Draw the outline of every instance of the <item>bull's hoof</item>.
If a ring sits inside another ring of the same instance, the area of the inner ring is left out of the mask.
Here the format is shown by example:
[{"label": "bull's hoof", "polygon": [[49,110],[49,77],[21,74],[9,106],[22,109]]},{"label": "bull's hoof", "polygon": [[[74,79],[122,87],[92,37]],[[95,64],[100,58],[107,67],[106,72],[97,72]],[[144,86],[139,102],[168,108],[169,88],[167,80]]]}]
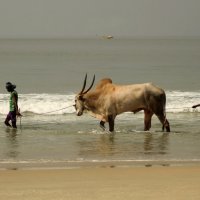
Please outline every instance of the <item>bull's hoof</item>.
[{"label": "bull's hoof", "polygon": [[100,124],[100,126],[103,130],[104,132],[106,130],[105,125],[104,127],[105,122],[101,121],[100,122],[99,126]]},{"label": "bull's hoof", "polygon": [[166,127],[166,131],[169,132],[170,132],[170,127]]},{"label": "bull's hoof", "polygon": [[104,126],[100,124],[100,129],[101,127],[104,132],[106,130],[105,126]]}]

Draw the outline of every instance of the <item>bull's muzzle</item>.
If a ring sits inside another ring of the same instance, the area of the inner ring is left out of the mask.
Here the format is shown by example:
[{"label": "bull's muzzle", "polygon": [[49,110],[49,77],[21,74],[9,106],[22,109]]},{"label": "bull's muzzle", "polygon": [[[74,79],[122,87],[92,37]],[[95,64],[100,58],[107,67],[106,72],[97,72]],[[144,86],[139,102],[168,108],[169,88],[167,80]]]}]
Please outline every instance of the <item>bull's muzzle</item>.
[{"label": "bull's muzzle", "polygon": [[80,111],[77,110],[76,112],[77,116],[81,116],[83,113],[84,112]]}]

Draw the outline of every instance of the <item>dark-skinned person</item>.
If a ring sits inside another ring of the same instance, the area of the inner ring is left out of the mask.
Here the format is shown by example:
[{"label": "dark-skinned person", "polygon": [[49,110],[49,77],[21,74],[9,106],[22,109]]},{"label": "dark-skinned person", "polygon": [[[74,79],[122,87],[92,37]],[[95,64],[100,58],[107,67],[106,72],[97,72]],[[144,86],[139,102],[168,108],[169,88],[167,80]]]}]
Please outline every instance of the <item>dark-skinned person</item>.
[{"label": "dark-skinned person", "polygon": [[[22,116],[19,111],[18,106],[18,94],[16,90],[15,91],[16,85],[12,84],[11,82],[7,82],[6,84],[6,88],[9,93],[10,93],[9,106],[9,113],[8,113],[4,123],[5,123],[6,126],[10,127],[17,128],[16,124],[17,120],[17,117],[21,117]],[[11,124],[9,123],[11,120]]]}]

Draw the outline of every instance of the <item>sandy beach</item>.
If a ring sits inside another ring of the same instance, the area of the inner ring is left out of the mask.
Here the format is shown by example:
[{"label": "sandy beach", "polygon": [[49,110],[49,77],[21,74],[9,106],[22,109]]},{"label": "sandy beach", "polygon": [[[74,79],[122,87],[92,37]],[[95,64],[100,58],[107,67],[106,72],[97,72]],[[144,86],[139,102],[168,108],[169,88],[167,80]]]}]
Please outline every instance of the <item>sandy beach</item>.
[{"label": "sandy beach", "polygon": [[107,199],[111,200],[132,199],[146,199],[151,200],[156,199],[169,200],[186,200],[191,199],[193,200],[200,199],[200,166],[182,166],[180,167],[143,167],[113,168],[89,168],[67,169],[52,169],[10,170],[0,170],[0,193],[1,199],[8,200],[40,200],[44,199],[53,200],[60,200],[67,199],[74,200],[83,199],[90,200]]}]

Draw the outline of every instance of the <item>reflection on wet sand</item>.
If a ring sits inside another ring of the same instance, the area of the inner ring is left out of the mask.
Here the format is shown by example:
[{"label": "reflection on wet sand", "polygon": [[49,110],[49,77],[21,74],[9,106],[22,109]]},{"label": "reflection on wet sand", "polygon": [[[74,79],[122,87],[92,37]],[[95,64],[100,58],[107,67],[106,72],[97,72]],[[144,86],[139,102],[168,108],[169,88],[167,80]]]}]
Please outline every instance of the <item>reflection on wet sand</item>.
[{"label": "reflection on wet sand", "polygon": [[78,143],[78,144],[80,147],[80,151],[79,155],[84,158],[88,158],[86,157],[91,156],[93,157],[95,155],[101,156],[114,155],[115,153],[115,139],[114,135],[116,134],[103,134],[98,137],[95,141],[94,138],[88,141],[88,137],[85,141],[82,139]]},{"label": "reflection on wet sand", "polygon": [[[84,140],[84,138],[80,138],[78,145],[80,150],[78,155],[84,159],[93,159],[101,157],[101,159],[116,160],[114,159],[127,160],[131,160],[137,158],[139,154],[149,156],[160,155],[164,155],[168,153],[169,137],[169,133],[160,133],[156,134],[148,132],[136,134],[133,135],[129,134],[103,134],[95,137],[93,136],[89,139]],[[148,159],[148,157],[145,158]]]},{"label": "reflection on wet sand", "polygon": [[8,151],[6,153],[6,157],[9,159],[16,159],[18,156],[20,152],[18,150],[19,146],[17,138],[17,129],[8,128],[7,127],[5,131],[7,135],[6,134],[7,138],[6,136],[7,140],[6,141]]},{"label": "reflection on wet sand", "polygon": [[155,153],[162,154],[167,154],[168,147],[169,133],[164,133],[160,136],[156,135],[156,136],[153,134],[148,132],[144,134],[144,153],[147,154],[151,154]]}]

